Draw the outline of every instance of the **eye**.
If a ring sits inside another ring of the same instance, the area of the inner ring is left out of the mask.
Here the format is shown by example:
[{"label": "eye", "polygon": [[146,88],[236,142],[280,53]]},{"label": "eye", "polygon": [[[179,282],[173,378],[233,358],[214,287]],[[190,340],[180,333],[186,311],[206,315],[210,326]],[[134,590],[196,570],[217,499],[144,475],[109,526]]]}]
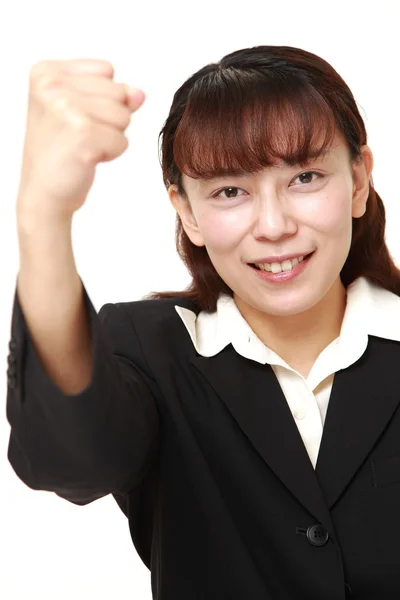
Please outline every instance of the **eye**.
[{"label": "eye", "polygon": [[229,190],[229,194],[233,194],[231,195],[225,196],[225,198],[230,199],[236,199],[238,196],[234,193],[238,190],[245,191],[241,188],[230,186],[231,187],[226,187],[219,190],[214,194],[213,193],[212,198],[220,197],[222,193]]},{"label": "eye", "polygon": [[[228,199],[234,199],[238,198],[237,191],[240,190],[246,193],[242,188],[234,187],[235,186],[231,186],[220,189],[216,192],[210,197],[215,198],[220,197]],[[324,175],[318,172],[312,171],[306,171],[301,173],[296,177],[294,181],[300,178],[303,185],[312,183],[315,181],[324,177]],[[316,179],[312,180],[312,175],[316,175]],[[221,195],[226,192],[229,194],[225,196]]]},{"label": "eye", "polygon": [[[303,179],[300,183],[306,184],[313,183],[313,181],[309,179],[313,176],[311,175],[316,175],[317,179],[325,177],[322,174],[314,171],[305,171],[297,176],[294,180],[301,178]],[[303,177],[304,179],[305,177],[306,181],[304,181]]]}]

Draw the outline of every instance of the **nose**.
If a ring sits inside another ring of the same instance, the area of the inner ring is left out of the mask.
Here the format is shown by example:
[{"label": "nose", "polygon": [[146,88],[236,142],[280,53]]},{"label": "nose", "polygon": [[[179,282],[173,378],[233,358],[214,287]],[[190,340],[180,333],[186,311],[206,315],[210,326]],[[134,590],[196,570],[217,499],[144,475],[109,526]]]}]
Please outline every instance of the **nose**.
[{"label": "nose", "polygon": [[297,223],[288,206],[284,199],[279,197],[275,192],[269,192],[263,195],[254,204],[253,234],[256,239],[262,238],[273,240],[277,240],[284,236],[291,235],[297,231]]}]

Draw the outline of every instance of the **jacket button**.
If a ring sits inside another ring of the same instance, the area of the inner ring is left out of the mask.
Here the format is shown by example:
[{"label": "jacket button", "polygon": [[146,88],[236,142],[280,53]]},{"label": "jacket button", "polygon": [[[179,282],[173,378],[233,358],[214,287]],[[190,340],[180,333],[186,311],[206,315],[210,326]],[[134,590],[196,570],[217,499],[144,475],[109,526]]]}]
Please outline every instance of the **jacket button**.
[{"label": "jacket button", "polygon": [[315,546],[322,546],[326,544],[329,538],[329,534],[323,526],[319,524],[311,526],[307,529],[307,538],[310,543]]},{"label": "jacket button", "polygon": [[9,350],[11,351],[15,351],[17,347],[16,341],[13,339],[11,339],[9,343]]}]

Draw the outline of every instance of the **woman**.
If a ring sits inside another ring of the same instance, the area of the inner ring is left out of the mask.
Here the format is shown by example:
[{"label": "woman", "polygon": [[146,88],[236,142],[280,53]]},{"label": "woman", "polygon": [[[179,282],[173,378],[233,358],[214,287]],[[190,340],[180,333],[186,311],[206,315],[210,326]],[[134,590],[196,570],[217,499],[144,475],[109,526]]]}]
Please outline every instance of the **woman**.
[{"label": "woman", "polygon": [[115,158],[127,147],[124,131],[131,115],[143,102],[143,95],[112,82],[113,70],[109,63],[81,61],[39,63],[32,71],[27,135],[17,206],[20,264],[13,314],[9,361],[8,418],[12,426],[8,458],[19,477],[33,489],[49,490],[81,506],[111,493],[127,516],[134,545],[151,573],[153,597],[161,599],[293,600],[387,599],[399,596],[400,423],[398,405],[400,342],[400,275],[384,242],[385,210],[372,182],[373,159],[363,123],[350,89],[332,67],[314,54],[292,47],[262,46],[236,51],[191,76],[176,93],[161,135],[163,179],[177,214],[177,247],[193,278],[188,291],[157,294],[141,301],[105,304],[97,315],[75,266],[71,244],[71,216],[84,203],[98,162]]}]

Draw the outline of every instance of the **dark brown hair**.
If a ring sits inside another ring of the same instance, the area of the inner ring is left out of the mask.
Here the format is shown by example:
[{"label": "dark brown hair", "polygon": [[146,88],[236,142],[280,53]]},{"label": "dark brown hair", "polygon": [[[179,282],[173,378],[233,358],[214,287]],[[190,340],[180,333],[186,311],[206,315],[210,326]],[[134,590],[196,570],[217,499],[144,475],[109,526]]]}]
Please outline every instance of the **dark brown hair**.
[{"label": "dark brown hair", "polygon": [[[193,178],[206,178],[229,174],[251,173],[272,165],[278,158],[290,165],[303,165],[312,157],[316,157],[329,148],[337,130],[345,137],[351,161],[361,159],[360,146],[367,144],[367,135],[364,123],[349,87],[331,65],[316,55],[298,48],[282,46],[258,46],[229,53],[218,63],[209,64],[190,77],[175,93],[169,114],[159,135],[162,140],[160,159],[165,187],[176,184],[178,193],[188,199],[182,184],[182,172]],[[385,211],[383,203],[373,186],[372,176],[366,211],[361,218],[353,218],[351,249],[341,272],[341,279],[345,288],[359,276],[367,277],[373,282],[400,296],[400,270],[396,267],[385,242]],[[193,301],[199,310],[214,311],[219,294],[223,292],[232,295],[232,291],[216,272],[205,247],[198,247],[191,242],[184,230],[178,214],[176,228],[176,242],[178,253],[192,276],[192,282],[185,291],[149,293],[150,298],[180,297]]]}]

